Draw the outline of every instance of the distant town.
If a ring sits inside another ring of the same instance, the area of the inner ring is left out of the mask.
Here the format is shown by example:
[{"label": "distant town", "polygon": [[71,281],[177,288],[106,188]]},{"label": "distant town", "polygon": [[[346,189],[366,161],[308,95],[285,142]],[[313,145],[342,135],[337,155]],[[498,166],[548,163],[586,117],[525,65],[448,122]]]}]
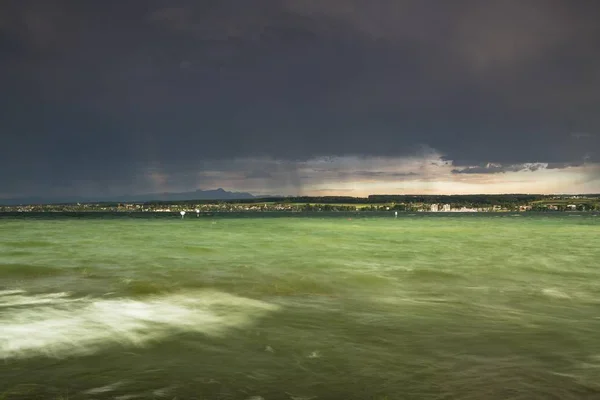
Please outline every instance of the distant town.
[{"label": "distant town", "polygon": [[29,204],[0,206],[0,212],[120,212],[179,213],[183,211],[191,213],[236,212],[320,212],[389,211],[412,212],[525,212],[532,211],[539,212],[600,211],[600,195],[532,195],[508,194],[506,195],[451,195],[447,196],[407,195],[372,195],[366,198],[338,196],[314,197],[278,197],[225,200],[190,200],[168,201],[76,203],[52,204]]}]

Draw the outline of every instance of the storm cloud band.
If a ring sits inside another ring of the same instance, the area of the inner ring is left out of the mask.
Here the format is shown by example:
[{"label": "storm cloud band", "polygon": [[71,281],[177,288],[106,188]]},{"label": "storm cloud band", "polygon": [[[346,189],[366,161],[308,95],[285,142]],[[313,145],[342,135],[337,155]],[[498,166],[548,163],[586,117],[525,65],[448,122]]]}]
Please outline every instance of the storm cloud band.
[{"label": "storm cloud band", "polygon": [[[504,171],[517,172],[543,163],[545,171],[593,165],[599,161],[600,101],[600,34],[598,2],[549,1],[362,1],[358,0],[156,1],[6,1],[0,5],[0,130],[2,137],[0,159],[2,195],[40,193],[54,190],[93,193],[151,190],[162,179],[178,187],[218,185],[219,177],[202,181],[209,165],[252,159],[275,159],[291,165],[325,157],[411,159],[429,148],[454,167],[455,175],[478,175]],[[270,181],[264,172],[252,167],[247,173],[245,186],[255,181],[256,191],[277,190],[278,179]],[[400,178],[362,169],[358,164],[339,179],[361,181],[370,173],[386,179]],[[290,179],[310,188],[311,182],[290,175]],[[227,181],[227,168],[221,169],[222,180]]]}]

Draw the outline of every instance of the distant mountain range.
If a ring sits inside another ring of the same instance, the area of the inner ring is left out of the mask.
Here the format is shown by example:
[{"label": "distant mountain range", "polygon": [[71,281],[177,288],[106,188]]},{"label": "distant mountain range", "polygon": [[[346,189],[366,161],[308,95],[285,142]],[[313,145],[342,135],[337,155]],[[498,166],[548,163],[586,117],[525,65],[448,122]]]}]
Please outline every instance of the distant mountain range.
[{"label": "distant mountain range", "polygon": [[213,190],[199,190],[188,192],[171,193],[167,192],[163,193],[155,193],[136,195],[110,196],[88,197],[67,196],[63,197],[45,197],[41,196],[16,198],[0,199],[0,205],[51,204],[78,203],[120,202],[170,201],[195,200],[221,200],[252,199],[256,197],[251,194],[244,192],[231,192],[220,188]]}]

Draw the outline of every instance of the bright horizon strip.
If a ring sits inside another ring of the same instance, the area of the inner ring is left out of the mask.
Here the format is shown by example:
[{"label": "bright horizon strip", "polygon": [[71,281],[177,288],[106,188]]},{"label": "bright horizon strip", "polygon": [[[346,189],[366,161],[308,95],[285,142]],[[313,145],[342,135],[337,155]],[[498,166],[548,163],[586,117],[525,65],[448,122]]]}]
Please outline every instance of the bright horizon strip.
[{"label": "bright horizon strip", "polygon": [[331,186],[327,188],[325,184],[315,188],[320,195],[339,195],[344,191],[360,197],[378,193],[387,194],[490,194],[517,193],[555,194],[562,193],[569,194],[600,193],[600,180],[585,182],[585,175],[579,167],[561,171],[545,170],[525,172],[515,172],[496,174],[456,174],[445,179],[428,181],[416,179],[411,181],[395,182],[346,182]]},{"label": "bright horizon strip", "polygon": [[[399,179],[352,179],[352,172],[348,171],[349,179],[341,180],[319,174],[315,174],[302,181],[301,193],[296,192],[296,187],[285,186],[268,190],[258,190],[243,179],[230,180],[222,185],[224,189],[264,194],[301,195],[331,196],[344,195],[363,197],[373,194],[493,194],[516,193],[557,194],[571,194],[600,193],[600,166],[593,164],[562,169],[541,169],[534,171],[527,171],[479,174],[458,174],[450,172],[456,167],[446,165],[428,166],[426,173]],[[397,172],[404,172],[406,168],[399,168]]]}]

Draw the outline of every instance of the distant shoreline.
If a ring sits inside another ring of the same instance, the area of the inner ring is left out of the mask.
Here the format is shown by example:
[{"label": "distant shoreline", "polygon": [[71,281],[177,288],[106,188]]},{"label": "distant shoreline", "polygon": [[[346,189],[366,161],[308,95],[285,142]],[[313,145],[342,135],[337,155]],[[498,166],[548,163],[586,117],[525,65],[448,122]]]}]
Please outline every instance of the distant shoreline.
[{"label": "distant shoreline", "polygon": [[537,211],[542,212],[600,211],[600,195],[582,195],[562,196],[509,194],[507,195],[449,195],[445,196],[427,195],[373,195],[366,198],[359,198],[339,196],[313,197],[287,197],[259,199],[213,200],[150,201],[144,202],[114,202],[8,205],[0,205],[0,212],[127,212],[178,213],[182,211],[189,213],[224,212],[321,212],[370,212],[374,211],[403,212],[515,212]]},{"label": "distant shoreline", "polygon": [[441,211],[419,210],[414,211],[408,210],[368,210],[364,209],[348,210],[338,210],[334,209],[322,210],[295,210],[291,209],[277,210],[208,210],[197,212],[190,210],[183,209],[179,210],[150,210],[146,211],[136,210],[81,210],[77,209],[29,210],[16,210],[0,210],[0,215],[39,214],[75,214],[79,215],[86,214],[106,214],[167,215],[181,216],[180,212],[185,211],[185,217],[193,217],[197,215],[202,216],[224,214],[251,214],[255,215],[264,214],[360,214],[385,214],[389,215],[426,214],[440,214],[444,215],[459,214],[522,214],[526,213],[549,214],[567,214],[596,213],[600,212],[600,210],[517,210],[461,210]]}]

